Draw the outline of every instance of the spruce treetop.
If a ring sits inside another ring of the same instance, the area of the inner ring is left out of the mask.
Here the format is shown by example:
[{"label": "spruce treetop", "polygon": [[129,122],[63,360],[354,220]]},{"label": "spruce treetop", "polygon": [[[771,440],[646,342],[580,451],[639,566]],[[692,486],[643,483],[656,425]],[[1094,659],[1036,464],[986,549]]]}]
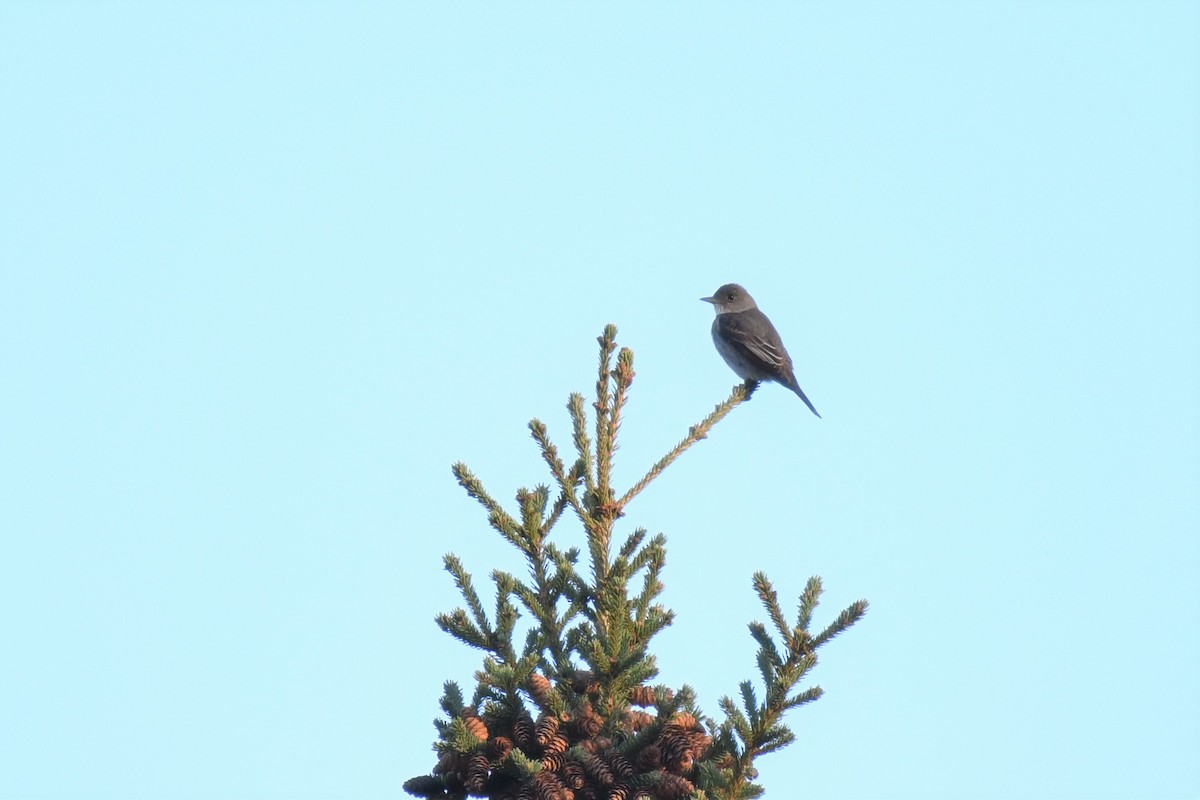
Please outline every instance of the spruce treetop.
[{"label": "spruce treetop", "polygon": [[[512,513],[496,501],[464,463],[453,464],[453,476],[484,509],[490,526],[522,554],[528,569],[523,578],[495,568],[490,575],[495,595],[488,610],[461,559],[449,552],[443,562],[462,595],[464,606],[435,617],[445,632],[484,653],[469,700],[455,681],[445,682],[435,745],[438,760],[431,773],[408,780],[403,788],[415,797],[551,800],[673,800],[685,797],[736,800],[761,796],[754,759],[790,744],[796,737],[783,721],[784,713],[821,697],[820,686],[796,689],[817,662],[816,650],[864,616],[868,602],[855,601],[817,634],[809,629],[823,587],[818,576],[807,580],[794,623],[787,620],[766,574],[755,573],[752,583],[775,632],[757,621],[750,624],[762,686],[762,699],[749,679],[739,685],[740,702],[721,697],[721,721],[702,714],[691,687],[671,688],[650,683],[659,674],[649,642],[674,620],[674,612],[658,602],[666,558],[666,537],[637,528],[613,550],[613,528],[634,499],[661,473],[755,391],[755,381],[740,384],[640,478],[622,490],[614,487],[613,463],[622,417],[635,376],[632,350],[617,346],[615,325],[607,325],[599,339],[599,361],[591,425],[583,395],[572,393],[568,401],[574,457],[565,461],[539,419],[528,426],[548,468],[553,484],[517,489]],[[581,568],[579,547],[560,548],[551,537],[567,509],[580,521],[585,534],[586,566]],[[517,622],[527,615],[522,638]]]}]

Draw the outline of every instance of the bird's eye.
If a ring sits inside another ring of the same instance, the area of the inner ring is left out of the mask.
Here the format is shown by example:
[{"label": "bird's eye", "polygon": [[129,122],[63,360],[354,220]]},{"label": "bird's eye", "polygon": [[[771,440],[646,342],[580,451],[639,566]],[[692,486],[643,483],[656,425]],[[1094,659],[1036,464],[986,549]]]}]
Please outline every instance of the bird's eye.
[{"label": "bird's eye", "polygon": [[727,293],[727,299],[731,300],[735,298],[735,293],[731,291]]}]

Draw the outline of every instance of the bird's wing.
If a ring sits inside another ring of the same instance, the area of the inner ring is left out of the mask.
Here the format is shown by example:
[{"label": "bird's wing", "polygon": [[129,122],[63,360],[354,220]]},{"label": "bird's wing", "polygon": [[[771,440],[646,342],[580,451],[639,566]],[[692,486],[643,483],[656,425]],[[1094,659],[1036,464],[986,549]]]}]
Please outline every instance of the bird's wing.
[{"label": "bird's wing", "polygon": [[742,312],[721,314],[717,316],[718,325],[724,339],[753,361],[764,363],[790,375],[792,366],[790,358],[778,334],[768,318],[756,308]]}]

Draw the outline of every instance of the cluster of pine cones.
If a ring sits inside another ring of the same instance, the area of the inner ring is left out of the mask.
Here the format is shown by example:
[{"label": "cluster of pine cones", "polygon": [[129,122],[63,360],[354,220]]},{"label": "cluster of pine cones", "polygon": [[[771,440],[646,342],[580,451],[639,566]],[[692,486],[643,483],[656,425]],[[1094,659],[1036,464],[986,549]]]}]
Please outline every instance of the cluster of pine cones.
[{"label": "cluster of pine cones", "polygon": [[[471,752],[445,752],[431,775],[412,779],[403,785],[408,793],[427,798],[449,798],[470,795],[498,800],[681,800],[696,791],[689,777],[697,760],[703,759],[712,744],[712,739],[691,713],[678,712],[635,752],[618,749],[612,737],[601,735],[604,720],[584,701],[572,714],[554,715],[544,711],[536,720],[526,711],[512,719],[479,718],[470,707],[462,711],[463,722],[480,744]],[[625,740],[659,721],[656,717],[640,710],[628,710],[619,730]],[[542,769],[530,777],[521,778],[503,764],[515,748],[530,760],[539,763]],[[648,706],[654,703],[652,688],[643,686],[632,691],[630,701],[635,705]],[[550,688],[545,678],[535,674],[530,690],[535,699]]]}]

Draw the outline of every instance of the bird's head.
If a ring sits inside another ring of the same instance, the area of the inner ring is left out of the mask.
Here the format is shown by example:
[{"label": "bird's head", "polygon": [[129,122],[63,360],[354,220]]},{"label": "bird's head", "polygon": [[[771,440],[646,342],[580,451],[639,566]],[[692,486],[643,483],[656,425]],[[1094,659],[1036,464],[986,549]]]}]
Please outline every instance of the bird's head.
[{"label": "bird's head", "polygon": [[730,283],[720,287],[713,296],[700,299],[703,301],[713,304],[717,314],[730,313],[744,311],[756,308],[755,302],[746,290],[738,284]]}]

